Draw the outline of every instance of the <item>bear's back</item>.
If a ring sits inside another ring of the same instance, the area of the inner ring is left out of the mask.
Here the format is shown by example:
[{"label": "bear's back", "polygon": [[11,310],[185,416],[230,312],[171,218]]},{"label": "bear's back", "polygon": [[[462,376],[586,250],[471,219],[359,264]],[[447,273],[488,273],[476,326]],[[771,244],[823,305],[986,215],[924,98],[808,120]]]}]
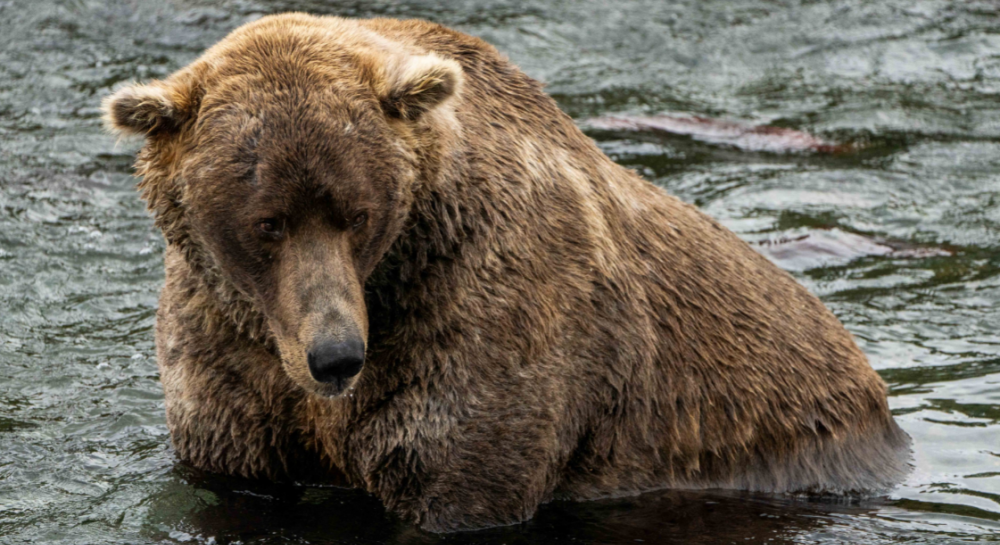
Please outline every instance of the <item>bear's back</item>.
[{"label": "bear's back", "polygon": [[[474,165],[485,179],[503,180],[509,193],[526,187],[522,214],[558,215],[572,241],[559,241],[581,255],[563,261],[563,268],[578,273],[589,268],[587,296],[573,302],[577,346],[561,350],[600,379],[593,381],[587,394],[592,440],[582,442],[567,470],[576,475],[561,487],[562,493],[575,497],[604,495],[619,490],[661,486],[738,488],[771,491],[846,492],[888,488],[907,471],[908,439],[889,414],[884,385],[841,323],[814,295],[728,230],[692,206],[682,202],[609,160],[534,82],[483,41],[424,21],[373,20],[364,24],[388,36],[456,58],[462,65],[467,80],[457,115],[464,130],[474,136],[477,155],[514,153],[508,164],[495,159]],[[547,258],[531,252],[532,260]]]}]

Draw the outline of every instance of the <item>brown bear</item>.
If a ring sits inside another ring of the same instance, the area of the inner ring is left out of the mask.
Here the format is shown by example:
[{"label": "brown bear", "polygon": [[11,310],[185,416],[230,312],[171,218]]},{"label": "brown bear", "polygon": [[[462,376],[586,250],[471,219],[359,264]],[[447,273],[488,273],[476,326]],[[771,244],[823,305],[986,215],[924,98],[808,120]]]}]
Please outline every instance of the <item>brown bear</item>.
[{"label": "brown bear", "polygon": [[338,478],[373,493],[391,510],[433,532],[524,522],[544,501],[626,495],[663,487],[844,494],[867,493],[891,487],[908,471],[909,440],[888,411],[885,386],[839,321],[808,291],[714,220],[608,159],[533,81],[482,40],[425,21],[356,20],[285,13],[246,24],[168,79],[122,89],[105,101],[106,120],[116,132],[146,136],[137,163],[141,191],[167,241],[166,278],[156,325],[158,360],[172,441],[180,458],[207,470],[267,479]]}]

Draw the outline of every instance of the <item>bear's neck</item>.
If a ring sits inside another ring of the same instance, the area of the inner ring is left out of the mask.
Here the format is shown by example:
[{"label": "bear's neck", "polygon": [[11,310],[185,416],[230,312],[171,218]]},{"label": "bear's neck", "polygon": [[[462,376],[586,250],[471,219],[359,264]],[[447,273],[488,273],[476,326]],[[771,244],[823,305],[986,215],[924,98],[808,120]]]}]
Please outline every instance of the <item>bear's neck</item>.
[{"label": "bear's neck", "polygon": [[440,292],[454,281],[454,268],[461,260],[467,248],[475,244],[473,239],[483,237],[483,219],[471,211],[462,201],[469,189],[459,184],[450,184],[449,190],[425,190],[416,195],[404,230],[392,245],[366,283],[370,336],[369,345],[377,344],[380,337],[390,335],[394,329],[404,327],[414,314],[426,316],[452,296],[451,290]]},{"label": "bear's neck", "polygon": [[[366,283],[365,289],[369,323],[368,348],[370,357],[378,358],[380,354],[391,360],[391,365],[399,370],[404,381],[413,376],[407,372],[406,361],[410,355],[395,351],[395,347],[421,345],[436,336],[443,325],[439,320],[451,316],[461,297],[459,290],[462,277],[476,274],[483,250],[491,247],[490,237],[495,223],[494,196],[488,195],[487,185],[477,182],[479,175],[466,156],[458,153],[451,155],[447,164],[439,164],[434,170],[437,179],[431,183],[420,183],[414,195],[405,228],[389,249]],[[420,369],[409,369],[419,374]]]}]

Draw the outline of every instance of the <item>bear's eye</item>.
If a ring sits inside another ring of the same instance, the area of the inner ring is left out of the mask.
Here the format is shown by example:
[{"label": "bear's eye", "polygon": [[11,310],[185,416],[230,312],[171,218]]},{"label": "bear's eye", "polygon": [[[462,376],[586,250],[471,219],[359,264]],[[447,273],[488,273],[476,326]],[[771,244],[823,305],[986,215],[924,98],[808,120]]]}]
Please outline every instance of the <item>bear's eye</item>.
[{"label": "bear's eye", "polygon": [[368,218],[367,213],[358,213],[354,218],[351,225],[352,229],[358,229],[367,222]]},{"label": "bear's eye", "polygon": [[283,231],[283,223],[281,220],[274,218],[268,218],[257,221],[256,226],[257,232],[269,238],[275,239],[281,236]]}]

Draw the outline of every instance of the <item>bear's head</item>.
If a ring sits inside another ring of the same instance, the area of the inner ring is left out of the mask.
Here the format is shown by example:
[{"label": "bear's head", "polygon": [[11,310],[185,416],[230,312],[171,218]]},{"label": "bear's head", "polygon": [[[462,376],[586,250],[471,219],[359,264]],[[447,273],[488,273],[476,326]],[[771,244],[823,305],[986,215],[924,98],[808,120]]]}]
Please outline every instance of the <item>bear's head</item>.
[{"label": "bear's head", "polygon": [[364,289],[366,280],[404,227],[416,186],[427,182],[428,159],[455,128],[453,105],[462,81],[462,70],[456,61],[391,41],[354,21],[296,15],[269,17],[240,28],[190,65],[165,80],[123,88],[104,101],[106,124],[117,133],[146,137],[137,165],[142,193],[169,243],[179,249],[195,273],[204,277],[226,317],[252,332],[255,320],[263,336],[275,343],[288,376],[308,391],[333,397],[345,391],[363,367],[368,329]]}]

